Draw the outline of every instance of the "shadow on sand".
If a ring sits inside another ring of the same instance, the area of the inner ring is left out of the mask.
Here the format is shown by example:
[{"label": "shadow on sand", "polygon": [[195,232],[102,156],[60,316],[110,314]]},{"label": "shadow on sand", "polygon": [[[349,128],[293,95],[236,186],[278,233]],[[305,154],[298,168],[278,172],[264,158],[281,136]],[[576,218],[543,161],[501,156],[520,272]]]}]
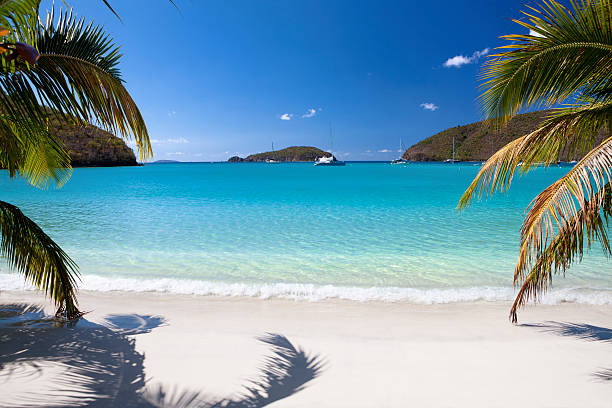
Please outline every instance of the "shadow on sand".
[{"label": "shadow on sand", "polygon": [[594,373],[593,376],[594,376],[596,380],[604,382],[612,381],[612,369],[604,369],[602,370]]},{"label": "shadow on sand", "polygon": [[[270,347],[271,353],[265,360],[257,378],[249,381],[241,393],[229,398],[214,398],[204,393],[181,390],[169,391],[162,386],[152,389],[145,388],[144,355],[135,351],[135,340],[126,335],[146,333],[167,323],[162,317],[142,315],[110,315],[104,320],[108,327],[90,322],[84,319],[68,327],[45,315],[41,308],[23,304],[0,305],[0,388],[12,389],[15,383],[25,385],[23,392],[17,392],[7,406],[26,406],[44,405],[50,407],[64,407],[87,406],[91,407],[238,408],[258,408],[287,397],[305,388],[307,383],[319,375],[323,367],[322,360],[317,356],[309,356],[302,349],[295,347],[285,336],[269,333],[258,339]],[[44,386],[49,389],[41,389],[33,385],[36,380],[45,378]],[[52,381],[45,374],[53,373]]]},{"label": "shadow on sand", "polygon": [[[549,321],[541,324],[522,324],[521,327],[526,327],[535,328],[562,336],[574,337],[585,340],[591,341],[608,342],[612,343],[612,329],[593,325],[579,323],[561,322]],[[603,369],[592,374],[595,380],[605,382],[612,381],[612,369]]]},{"label": "shadow on sand", "polygon": [[576,337],[581,339],[593,341],[612,342],[612,329],[586,324],[550,321],[539,324],[522,324],[521,327],[530,327],[539,329],[546,332],[550,332],[558,335],[565,336]]},{"label": "shadow on sand", "polygon": [[158,327],[167,325],[166,321],[162,316],[140,315],[133,314],[129,315],[125,315],[111,314],[104,318],[104,326],[108,327],[119,334],[128,335],[134,335],[148,333]]}]

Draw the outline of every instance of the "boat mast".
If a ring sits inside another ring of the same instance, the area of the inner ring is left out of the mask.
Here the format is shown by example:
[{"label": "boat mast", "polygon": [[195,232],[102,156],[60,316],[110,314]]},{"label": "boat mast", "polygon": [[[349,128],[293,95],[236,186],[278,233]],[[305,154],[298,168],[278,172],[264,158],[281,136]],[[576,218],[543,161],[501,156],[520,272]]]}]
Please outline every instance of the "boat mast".
[{"label": "boat mast", "polygon": [[455,160],[455,138],[453,135],[453,150],[452,159],[454,163]]},{"label": "boat mast", "polygon": [[333,137],[332,124],[330,120],[329,124],[330,138],[330,153],[332,156],[332,161],[333,159]]}]

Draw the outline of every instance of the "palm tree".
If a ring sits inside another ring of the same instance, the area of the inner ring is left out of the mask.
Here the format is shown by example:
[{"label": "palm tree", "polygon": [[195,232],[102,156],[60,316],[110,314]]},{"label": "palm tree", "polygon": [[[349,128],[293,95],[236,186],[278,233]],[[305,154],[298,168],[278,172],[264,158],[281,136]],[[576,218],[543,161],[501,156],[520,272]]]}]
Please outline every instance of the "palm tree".
[{"label": "palm tree", "polygon": [[572,263],[581,259],[584,247],[598,240],[607,253],[611,253],[607,233],[607,223],[612,213],[612,138],[607,137],[599,145],[596,140],[612,128],[612,2],[608,0],[573,0],[571,10],[553,0],[547,0],[525,12],[528,21],[514,21],[530,31],[524,35],[509,35],[502,37],[512,42],[487,60],[482,75],[483,85],[486,89],[480,98],[485,114],[500,127],[523,108],[556,106],[538,129],[511,142],[499,150],[487,161],[460,200],[459,209],[466,207],[474,197],[480,198],[508,188],[516,170],[527,173],[538,161],[549,165],[558,161],[561,155],[582,158],[570,171],[539,194],[529,205],[521,230],[521,245],[513,283],[520,288],[510,312],[511,322],[517,322],[517,309],[530,300],[538,300],[551,284],[553,274],[564,273]]},{"label": "palm tree", "polygon": [[[33,186],[44,187],[51,183],[61,186],[71,175],[70,158],[48,124],[51,118],[78,124],[93,122],[126,139],[134,139],[140,152],[141,161],[148,158],[152,153],[145,123],[136,105],[125,88],[117,66],[121,56],[111,38],[99,27],[74,17],[72,12],[61,13],[56,20],[53,10],[48,13],[44,22],[39,20],[39,0],[0,0],[0,35],[5,41],[0,44],[0,165],[8,171],[11,178],[18,176],[25,177]],[[57,314],[70,319],[80,316],[76,296],[77,267],[64,251],[38,226],[13,205],[0,200],[0,255],[6,258],[9,264],[53,300],[58,308]]]}]

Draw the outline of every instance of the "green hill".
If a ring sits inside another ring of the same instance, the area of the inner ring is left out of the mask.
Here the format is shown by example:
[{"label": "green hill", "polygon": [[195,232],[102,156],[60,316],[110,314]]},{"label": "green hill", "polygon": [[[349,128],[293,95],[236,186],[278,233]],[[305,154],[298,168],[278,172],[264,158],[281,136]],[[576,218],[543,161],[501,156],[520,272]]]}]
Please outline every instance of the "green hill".
[{"label": "green hill", "polygon": [[293,146],[281,150],[254,154],[250,155],[245,158],[241,158],[237,156],[232,157],[227,161],[232,162],[263,162],[269,159],[285,162],[303,162],[314,161],[318,158],[323,157],[330,157],[331,154],[315,147],[307,146]]},{"label": "green hill", "polygon": [[55,130],[58,137],[64,144],[66,150],[71,158],[72,167],[99,167],[122,166],[133,166],[138,165],[133,150],[127,146],[123,140],[93,125],[79,126],[67,123],[62,123],[57,120],[51,120],[50,127]]},{"label": "green hill", "polygon": [[[544,119],[548,111],[536,111],[515,116],[501,131],[495,132],[490,124],[483,121],[447,129],[417,143],[405,151],[402,157],[407,160],[414,161],[442,161],[452,157],[453,136],[455,140],[455,159],[463,161],[485,161],[496,151],[511,141],[535,130]],[[577,159],[577,157],[569,157],[563,155],[558,159],[566,161]],[[598,139],[600,142],[603,138],[603,132]]]}]

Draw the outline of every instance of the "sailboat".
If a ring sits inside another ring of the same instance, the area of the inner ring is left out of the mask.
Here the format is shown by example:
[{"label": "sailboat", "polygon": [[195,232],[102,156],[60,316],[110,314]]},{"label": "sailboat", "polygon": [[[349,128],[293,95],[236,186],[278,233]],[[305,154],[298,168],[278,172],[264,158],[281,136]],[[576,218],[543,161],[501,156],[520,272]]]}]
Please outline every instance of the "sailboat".
[{"label": "sailboat", "polygon": [[456,160],[455,157],[455,137],[453,137],[453,146],[452,159],[449,158],[449,159],[444,160],[444,163],[455,163],[460,161],[458,160]]},{"label": "sailboat", "polygon": [[[406,160],[400,156],[400,157],[391,161],[391,164],[406,164],[409,162]],[[402,155],[404,151],[403,146],[402,140],[400,137],[400,151]]]},{"label": "sailboat", "polygon": [[[280,162],[276,160],[271,158],[268,158],[264,161],[267,163],[278,163]],[[272,141],[272,153],[273,157],[276,157],[276,152],[275,154],[274,145]]]},{"label": "sailboat", "polygon": [[317,166],[345,166],[345,162],[336,160],[331,152],[333,152],[333,136],[332,127],[330,121],[330,149],[331,157],[324,156],[316,159],[314,165]]}]

